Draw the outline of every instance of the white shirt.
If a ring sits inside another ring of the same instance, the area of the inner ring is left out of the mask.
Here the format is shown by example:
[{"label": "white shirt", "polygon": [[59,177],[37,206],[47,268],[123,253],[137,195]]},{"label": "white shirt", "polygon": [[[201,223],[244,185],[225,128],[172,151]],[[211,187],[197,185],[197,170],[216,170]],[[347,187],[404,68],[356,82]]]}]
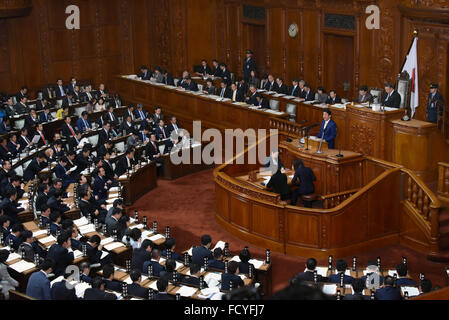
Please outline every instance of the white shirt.
[{"label": "white shirt", "polygon": [[327,128],[328,122],[329,124],[330,119],[326,121],[325,122],[324,126],[323,131]]}]

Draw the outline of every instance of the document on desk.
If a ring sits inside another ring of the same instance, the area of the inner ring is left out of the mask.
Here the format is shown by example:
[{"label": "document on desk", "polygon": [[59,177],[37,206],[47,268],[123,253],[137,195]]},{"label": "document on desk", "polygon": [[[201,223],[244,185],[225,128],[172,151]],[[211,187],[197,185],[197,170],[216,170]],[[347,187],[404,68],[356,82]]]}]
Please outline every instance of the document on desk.
[{"label": "document on desk", "polygon": [[260,260],[252,259],[248,261],[250,262],[249,263],[254,265],[255,270],[256,269],[260,269],[263,266],[264,262],[265,261]]},{"label": "document on desk", "polygon": [[74,250],[73,252],[74,256],[74,259],[77,259],[83,257],[83,253],[82,252],[78,250]]},{"label": "document on desk", "polygon": [[179,294],[178,293],[183,297],[191,297],[196,293],[198,289],[186,286],[181,286],[179,290],[175,293]]},{"label": "document on desk", "polygon": [[16,253],[10,253],[6,262],[8,263],[9,262],[19,259],[21,259],[21,255],[20,255]]},{"label": "document on desk", "polygon": [[[193,275],[190,273],[190,268],[188,272],[187,270],[187,275],[189,276]],[[202,273],[206,270],[204,268],[201,268],[200,272]]]},{"label": "document on desk", "polygon": [[101,254],[100,260],[104,259],[105,257],[109,255],[109,253],[105,251],[102,251],[102,256]]},{"label": "document on desk", "polygon": [[38,241],[44,244],[52,242],[57,240],[56,239],[54,236],[50,235],[50,236],[44,238],[38,239]]},{"label": "document on desk", "polygon": [[326,277],[327,275],[328,268],[324,267],[316,267],[317,274],[321,275],[322,277]]},{"label": "document on desk", "polygon": [[139,229],[143,229],[144,227],[144,225],[142,224],[136,224],[138,225],[131,226],[128,228],[132,230],[133,229],[137,229],[135,228]]},{"label": "document on desk", "polygon": [[153,233],[154,232],[150,230],[147,230],[143,231],[141,235],[142,235],[142,238],[145,238],[151,236]]},{"label": "document on desk", "polygon": [[79,227],[79,231],[81,234],[85,234],[89,233],[96,232],[95,225],[91,224],[89,224]]},{"label": "document on desk", "polygon": [[46,235],[47,233],[47,231],[45,230],[37,230],[39,231],[34,231],[33,233],[33,237],[37,237],[42,235]]},{"label": "document on desk", "polygon": [[30,262],[24,261],[26,260],[22,260],[18,262],[9,266],[11,268],[20,273],[24,272],[33,268],[35,268],[35,264]]},{"label": "document on desk", "polygon": [[153,289],[154,291],[158,291],[157,285],[157,281],[154,281],[150,284],[149,288]]},{"label": "document on desk", "polygon": [[192,247],[187,251],[189,252],[187,252],[189,256],[192,256],[193,254],[193,247]]},{"label": "document on desk", "polygon": [[151,237],[149,237],[149,240],[153,241],[153,242],[161,239],[165,239],[166,238],[162,235],[158,234],[156,235],[155,235]]},{"label": "document on desk", "polygon": [[[351,270],[347,269],[345,272],[345,275],[350,276],[351,276]],[[336,269],[334,273],[337,274],[340,272],[337,270]]]},{"label": "document on desk", "polygon": [[231,261],[235,261],[239,263],[240,263],[241,260],[240,260],[239,256],[234,256],[231,260]]},{"label": "document on desk", "polygon": [[101,241],[101,245],[105,246],[106,245],[111,243],[115,241],[114,240],[112,237],[107,237],[109,238],[106,238],[102,240]]},{"label": "document on desk", "polygon": [[176,262],[176,266],[175,270],[179,270],[180,268],[184,267],[183,263],[181,263],[177,261]]},{"label": "document on desk", "polygon": [[122,247],[126,247],[125,246],[123,243],[119,242],[114,242],[104,246],[105,249],[109,251],[111,251],[118,248]]},{"label": "document on desk", "polygon": [[323,293],[329,295],[334,295],[336,294],[337,286],[336,284],[325,284],[322,289]]},{"label": "document on desk", "polygon": [[91,285],[87,283],[79,283],[75,285],[75,292],[77,297],[80,298],[84,298],[84,294],[87,289],[92,287],[91,286]]},{"label": "document on desk", "polygon": [[397,275],[397,271],[395,270],[388,270],[388,274],[389,276],[394,277],[394,275]]},{"label": "document on desk", "polygon": [[400,288],[403,294],[406,292],[408,292],[408,295],[409,297],[418,296],[420,293],[418,289],[419,288],[413,287],[404,286]]},{"label": "document on desk", "polygon": [[277,93],[279,94],[274,94],[273,97],[284,97],[285,95],[286,94],[281,94]]},{"label": "document on desk", "polygon": [[293,96],[285,96],[282,98],[289,100],[295,99],[297,97]]},{"label": "document on desk", "polygon": [[88,224],[89,223],[87,218],[85,217],[83,217],[79,219],[73,221],[75,225],[79,228],[80,227]]}]

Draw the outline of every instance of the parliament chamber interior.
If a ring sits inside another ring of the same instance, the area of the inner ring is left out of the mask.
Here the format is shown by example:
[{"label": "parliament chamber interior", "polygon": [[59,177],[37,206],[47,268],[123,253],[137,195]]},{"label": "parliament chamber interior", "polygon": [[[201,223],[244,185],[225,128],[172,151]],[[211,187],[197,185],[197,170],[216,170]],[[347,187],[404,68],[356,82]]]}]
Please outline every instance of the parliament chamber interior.
[{"label": "parliament chamber interior", "polygon": [[432,0],[166,0],[13,0],[0,2],[0,300],[168,300],[198,303],[207,300],[449,300],[449,50],[449,2]]}]

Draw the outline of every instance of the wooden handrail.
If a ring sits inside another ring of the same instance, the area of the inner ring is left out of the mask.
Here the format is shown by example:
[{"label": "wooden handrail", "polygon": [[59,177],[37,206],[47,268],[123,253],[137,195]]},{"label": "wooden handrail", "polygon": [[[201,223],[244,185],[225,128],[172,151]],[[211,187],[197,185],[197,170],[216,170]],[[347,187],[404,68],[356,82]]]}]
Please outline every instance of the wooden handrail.
[{"label": "wooden handrail", "polygon": [[407,175],[406,182],[406,186],[404,187],[405,195],[405,201],[409,201],[414,212],[424,218],[430,231],[430,255],[436,255],[439,251],[439,214],[441,207],[441,202],[420,178],[415,175],[412,171],[406,168],[402,168],[400,171]]},{"label": "wooden handrail", "polygon": [[390,162],[381,159],[375,158],[371,156],[365,156],[366,160],[368,160],[381,165],[384,166],[391,168],[403,168],[403,166],[402,165]]},{"label": "wooden handrail", "polygon": [[326,209],[332,208],[339,205],[341,203],[348,199],[348,198],[356,193],[361,189],[359,188],[355,189],[354,189],[338,193],[324,195],[320,197],[323,202],[323,208]]},{"label": "wooden handrail", "polygon": [[438,195],[448,201],[449,201],[449,163],[445,163],[441,162],[439,163],[438,164]]},{"label": "wooden handrail", "polygon": [[297,123],[286,120],[275,118],[270,118],[269,121],[270,129],[277,129],[284,135],[297,137],[301,135],[301,131],[308,125],[307,120],[302,123]]}]

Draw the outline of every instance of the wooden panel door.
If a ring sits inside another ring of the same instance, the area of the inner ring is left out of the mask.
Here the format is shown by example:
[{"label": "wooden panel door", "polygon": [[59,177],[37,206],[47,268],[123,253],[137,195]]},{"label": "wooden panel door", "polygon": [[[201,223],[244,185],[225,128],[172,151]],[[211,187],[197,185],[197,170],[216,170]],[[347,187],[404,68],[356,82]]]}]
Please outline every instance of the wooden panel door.
[{"label": "wooden panel door", "polygon": [[253,51],[254,55],[253,55],[256,62],[257,73],[260,79],[263,74],[265,74],[265,53],[266,43],[265,26],[253,24],[243,23],[243,34],[242,45],[243,43],[242,52],[242,63],[246,56],[246,50],[249,49]]},{"label": "wooden panel door", "polygon": [[355,97],[353,92],[354,76],[354,39],[352,36],[348,36],[329,34],[324,34],[324,64],[323,68],[324,76],[324,82],[325,88],[328,92],[333,89],[337,90],[337,95],[341,98],[347,98],[351,100]]}]

